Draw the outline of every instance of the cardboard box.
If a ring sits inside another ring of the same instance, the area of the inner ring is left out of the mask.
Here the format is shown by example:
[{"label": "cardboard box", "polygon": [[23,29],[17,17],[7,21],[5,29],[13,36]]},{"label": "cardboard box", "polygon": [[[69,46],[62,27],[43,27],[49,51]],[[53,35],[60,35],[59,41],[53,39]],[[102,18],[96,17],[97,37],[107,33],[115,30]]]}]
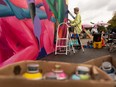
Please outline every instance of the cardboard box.
[{"label": "cardboard box", "polygon": [[[110,77],[101,70],[95,66],[82,64],[76,64],[60,62],[52,62],[48,61],[50,62],[44,61],[25,61],[21,62],[9,65],[4,67],[0,69],[0,87],[114,87],[114,83]],[[86,66],[90,68],[91,72],[91,73],[93,80],[85,80],[87,81],[79,80],[77,81],[69,79],[61,81],[57,80],[28,80],[22,77],[22,75],[25,71],[26,73],[27,67],[26,69],[28,63],[36,63],[40,65],[40,69],[42,69],[43,74],[47,72],[49,72],[53,69],[56,64],[58,64],[62,66],[62,68],[67,75],[68,73],[68,76],[70,76],[74,73],[77,66]],[[14,74],[14,67],[18,65],[20,65],[21,69],[21,71],[20,75],[16,76]],[[95,76],[98,75],[97,77]]]},{"label": "cardboard box", "polygon": [[[88,64],[96,66],[99,68],[101,67],[99,66],[101,66],[103,62],[110,62],[116,69],[116,59],[114,57],[113,59],[111,55],[105,55],[107,56],[98,57],[100,58],[95,58],[91,60],[84,62],[84,64]],[[111,76],[114,80],[115,84],[116,82],[116,76],[111,75]]]},{"label": "cardboard box", "polygon": [[107,61],[111,63],[112,63],[113,66],[116,67],[116,59],[112,58],[112,56],[111,55],[108,55],[104,56],[92,59],[88,61],[84,62],[84,64],[94,65],[95,66],[100,67],[101,66],[103,62]]}]

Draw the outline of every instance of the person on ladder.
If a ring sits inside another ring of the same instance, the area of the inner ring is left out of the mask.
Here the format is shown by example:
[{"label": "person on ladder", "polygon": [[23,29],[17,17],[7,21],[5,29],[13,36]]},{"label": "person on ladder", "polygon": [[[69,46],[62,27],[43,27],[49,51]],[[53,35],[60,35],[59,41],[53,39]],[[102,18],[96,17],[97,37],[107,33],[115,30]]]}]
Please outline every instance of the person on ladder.
[{"label": "person on ladder", "polygon": [[82,31],[81,18],[81,16],[79,12],[79,8],[77,7],[74,8],[74,12],[76,15],[75,19],[73,16],[74,20],[73,21],[69,20],[70,22],[70,26],[74,28],[74,34],[76,34],[78,40],[79,46],[75,48],[80,49],[81,49],[81,45],[80,41],[79,36]]}]

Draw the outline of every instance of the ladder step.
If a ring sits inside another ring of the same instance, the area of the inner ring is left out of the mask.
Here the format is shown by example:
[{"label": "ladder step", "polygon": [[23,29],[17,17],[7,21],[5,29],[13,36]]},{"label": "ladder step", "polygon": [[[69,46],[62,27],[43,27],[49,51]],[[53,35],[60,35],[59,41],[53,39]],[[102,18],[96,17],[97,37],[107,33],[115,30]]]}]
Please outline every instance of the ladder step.
[{"label": "ladder step", "polygon": [[58,47],[68,47],[66,46],[55,46]]},{"label": "ladder step", "polygon": [[65,40],[69,40],[66,38],[59,38],[56,40],[62,40],[60,39]]}]

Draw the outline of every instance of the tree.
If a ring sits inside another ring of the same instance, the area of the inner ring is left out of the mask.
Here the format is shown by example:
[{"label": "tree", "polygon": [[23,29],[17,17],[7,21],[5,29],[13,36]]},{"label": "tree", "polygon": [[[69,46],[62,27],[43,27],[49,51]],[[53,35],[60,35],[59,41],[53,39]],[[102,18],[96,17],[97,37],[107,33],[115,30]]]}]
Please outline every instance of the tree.
[{"label": "tree", "polygon": [[98,26],[98,32],[100,32],[101,34],[102,31],[107,32],[107,29],[103,26]]},{"label": "tree", "polygon": [[116,28],[116,11],[115,11],[113,16],[111,20],[110,20],[107,22],[111,24],[111,26],[109,27]]}]

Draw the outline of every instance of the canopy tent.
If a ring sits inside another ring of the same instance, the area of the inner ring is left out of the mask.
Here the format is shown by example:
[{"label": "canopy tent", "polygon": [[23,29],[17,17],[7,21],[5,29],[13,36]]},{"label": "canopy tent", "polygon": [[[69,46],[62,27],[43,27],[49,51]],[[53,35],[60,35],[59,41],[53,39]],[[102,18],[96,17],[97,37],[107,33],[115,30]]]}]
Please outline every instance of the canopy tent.
[{"label": "canopy tent", "polygon": [[82,27],[85,28],[92,28],[94,26],[91,24],[82,24]]},{"label": "canopy tent", "polygon": [[99,23],[95,23],[94,25],[107,27],[107,26],[111,24],[104,22],[97,22]]}]

